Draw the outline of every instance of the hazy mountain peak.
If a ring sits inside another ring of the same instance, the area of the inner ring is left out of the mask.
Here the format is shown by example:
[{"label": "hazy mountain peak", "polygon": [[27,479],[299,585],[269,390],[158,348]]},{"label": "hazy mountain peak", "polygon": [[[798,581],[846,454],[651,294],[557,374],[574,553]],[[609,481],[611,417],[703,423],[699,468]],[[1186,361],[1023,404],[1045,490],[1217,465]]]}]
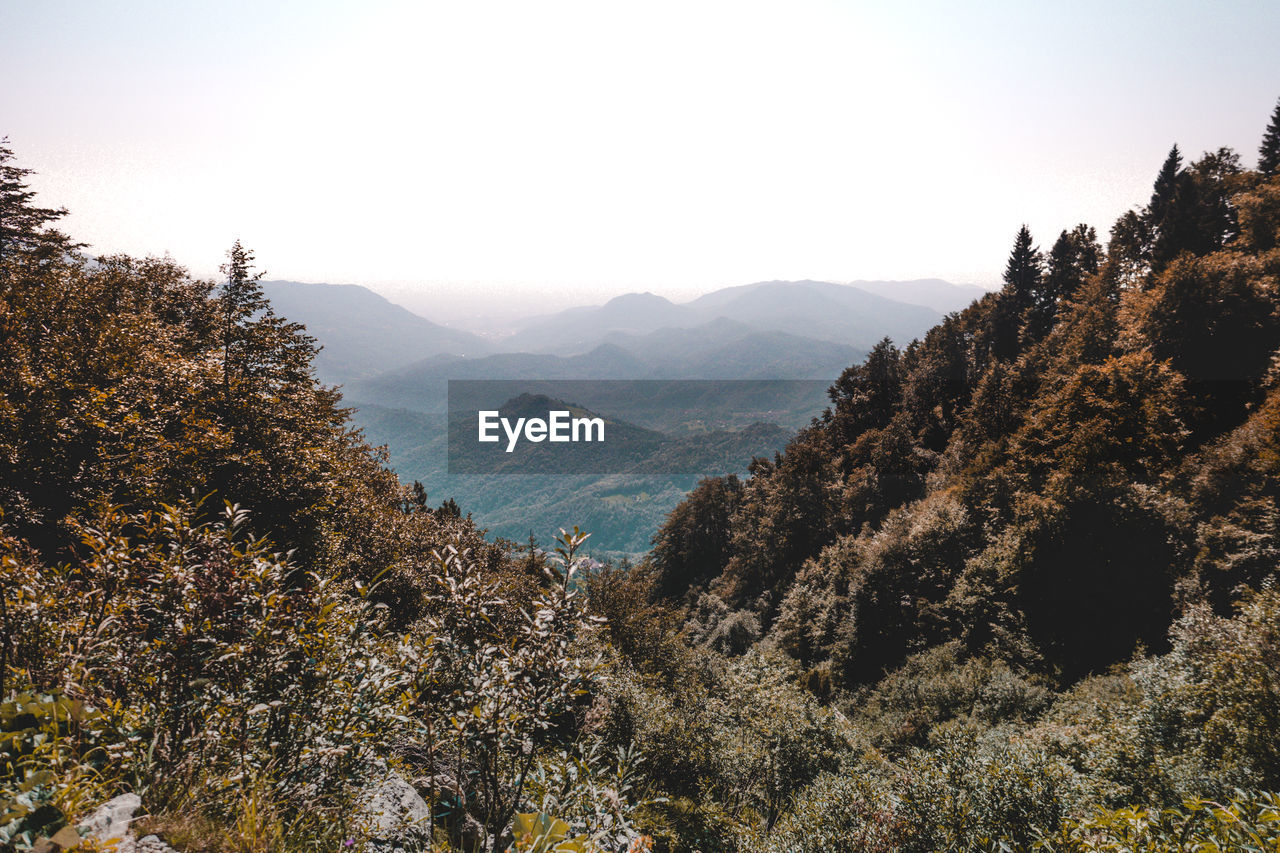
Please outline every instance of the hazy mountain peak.
[{"label": "hazy mountain peak", "polygon": [[351,284],[323,284],[286,281],[263,281],[263,290],[278,315],[302,324],[325,346],[315,360],[317,374],[323,382],[342,384],[437,355],[482,355],[491,351],[491,346],[477,336],[440,325],[411,312],[367,288]]},{"label": "hazy mountain peak", "polygon": [[648,291],[626,293],[615,297],[605,302],[604,308],[615,307],[660,306],[675,306],[670,300],[666,298]]}]

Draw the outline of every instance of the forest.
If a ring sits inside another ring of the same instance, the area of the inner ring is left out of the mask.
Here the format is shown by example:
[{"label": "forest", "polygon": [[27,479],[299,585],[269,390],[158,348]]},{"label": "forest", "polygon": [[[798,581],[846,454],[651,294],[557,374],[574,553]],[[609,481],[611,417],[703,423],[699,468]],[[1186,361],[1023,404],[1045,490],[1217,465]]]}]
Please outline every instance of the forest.
[{"label": "forest", "polygon": [[[451,498],[435,507],[422,484],[402,485],[349,419],[339,391],[314,378],[315,340],[265,299],[254,253],[236,242],[217,282],[195,278],[171,258],[98,257],[58,228],[66,210],[42,206],[8,141],[0,153],[0,850],[367,851],[733,851],[1259,851],[1280,849],[1280,103],[1262,137],[1256,169],[1225,147],[1188,161],[1175,145],[1156,175],[1148,204],[1123,214],[1104,239],[1088,224],[1065,229],[1043,251],[1025,226],[1015,235],[1002,286],[901,348],[886,339],[831,385],[827,410],[746,476],[703,479],[665,520],[644,560],[597,566],[581,558],[588,531],[569,530],[542,545],[490,539]],[[111,838],[94,816],[124,795],[135,798],[129,833]]]}]

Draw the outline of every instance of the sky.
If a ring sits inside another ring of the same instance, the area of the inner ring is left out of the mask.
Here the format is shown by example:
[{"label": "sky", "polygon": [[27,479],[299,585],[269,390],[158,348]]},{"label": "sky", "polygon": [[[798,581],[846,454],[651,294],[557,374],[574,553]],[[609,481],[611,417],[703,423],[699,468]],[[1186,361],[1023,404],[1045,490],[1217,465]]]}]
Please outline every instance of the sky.
[{"label": "sky", "polygon": [[1061,230],[1086,221],[1105,235],[1117,215],[1148,200],[1156,172],[1173,142],[1191,157],[1221,146],[1234,147],[1249,167],[1280,90],[1280,6],[1275,0],[1033,3],[953,2],[558,2],[142,2],[9,0],[0,7],[0,127],[44,202],[70,208],[66,229],[101,253],[168,254],[199,275],[212,276],[234,239],[252,248],[271,278],[365,284],[434,319],[558,307],[644,289],[682,300],[721,286],[773,279],[925,279],[997,285],[1016,230],[1024,221],[1046,249]]}]

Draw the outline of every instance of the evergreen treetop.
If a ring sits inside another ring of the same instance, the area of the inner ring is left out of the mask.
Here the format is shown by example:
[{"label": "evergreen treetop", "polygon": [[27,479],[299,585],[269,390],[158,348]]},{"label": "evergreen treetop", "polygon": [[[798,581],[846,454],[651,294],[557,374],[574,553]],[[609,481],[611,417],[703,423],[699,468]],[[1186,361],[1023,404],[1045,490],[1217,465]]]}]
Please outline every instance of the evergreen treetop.
[{"label": "evergreen treetop", "polygon": [[1258,168],[1260,172],[1269,177],[1280,172],[1280,100],[1278,100],[1262,140],[1259,151],[1259,161]]},{"label": "evergreen treetop", "polygon": [[0,261],[4,261],[16,251],[52,250],[73,248],[66,237],[48,227],[68,213],[65,208],[52,209],[35,206],[32,202],[36,192],[28,187],[26,180],[35,170],[10,165],[14,155],[7,136],[0,139]]}]

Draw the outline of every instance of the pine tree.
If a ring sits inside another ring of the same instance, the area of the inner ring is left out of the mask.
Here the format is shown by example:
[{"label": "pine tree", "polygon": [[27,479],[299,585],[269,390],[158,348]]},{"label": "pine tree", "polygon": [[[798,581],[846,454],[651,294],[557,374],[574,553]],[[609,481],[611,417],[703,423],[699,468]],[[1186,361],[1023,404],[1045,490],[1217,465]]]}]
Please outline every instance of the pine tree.
[{"label": "pine tree", "polygon": [[67,214],[66,208],[55,209],[38,207],[31,204],[36,194],[26,185],[26,178],[35,172],[9,164],[14,155],[8,144],[8,137],[0,138],[0,263],[17,251],[42,251],[52,253],[59,249],[68,250],[76,247],[64,236],[48,226]]},{"label": "pine tree", "polygon": [[1278,100],[1263,138],[1259,151],[1259,171],[1270,178],[1280,172],[1280,100]]},{"label": "pine tree", "polygon": [[268,308],[268,302],[261,290],[260,280],[264,277],[265,271],[253,272],[254,255],[237,240],[228,252],[228,261],[219,268],[227,280],[219,295],[219,305],[223,322],[223,378],[224,390],[229,389],[233,376],[243,377],[248,371],[250,337],[245,332],[253,318]]},{"label": "pine tree", "polygon": [[275,315],[260,283],[266,272],[254,270],[254,255],[237,240],[228,253],[228,262],[219,268],[227,279],[218,297],[222,333],[224,394],[229,398],[234,386],[243,385],[246,390],[280,393],[290,387],[305,387],[311,385],[311,363],[316,352],[315,339],[306,334],[303,324],[289,322]]},{"label": "pine tree", "polygon": [[1168,215],[1176,200],[1179,184],[1178,177],[1181,173],[1182,159],[1178,146],[1174,144],[1163,164],[1153,187],[1153,193],[1148,206],[1148,215],[1153,223],[1159,225]]},{"label": "pine tree", "polygon": [[1028,227],[1024,224],[1019,230],[1003,276],[1004,286],[990,315],[990,354],[997,359],[1010,360],[1016,358],[1021,348],[1024,325],[1030,320],[1035,328],[1044,324],[1034,321],[1037,315],[1044,313],[1041,305],[1044,295],[1042,286],[1043,260],[1041,253],[1035,246]]},{"label": "pine tree", "polygon": [[1182,158],[1176,143],[1171,149],[1156,179],[1151,199],[1146,212],[1151,238],[1150,252],[1153,269],[1158,270],[1185,251],[1196,251],[1201,248],[1197,228],[1200,209],[1195,179],[1191,172],[1182,168]]},{"label": "pine tree", "polygon": [[1033,240],[1028,227],[1024,224],[1019,230],[1004,273],[1005,292],[1010,295],[1018,306],[1024,308],[1032,304],[1038,298],[1043,268],[1043,261],[1041,253],[1033,244]]}]

